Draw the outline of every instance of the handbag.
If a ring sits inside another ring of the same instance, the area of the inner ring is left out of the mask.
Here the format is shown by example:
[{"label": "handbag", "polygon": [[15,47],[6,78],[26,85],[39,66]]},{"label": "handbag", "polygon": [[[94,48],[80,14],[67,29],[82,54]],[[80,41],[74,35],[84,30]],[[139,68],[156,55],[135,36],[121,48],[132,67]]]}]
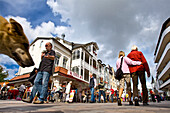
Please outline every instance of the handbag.
[{"label": "handbag", "polygon": [[117,70],[115,74],[115,78],[118,80],[120,80],[123,76],[123,72],[121,68],[122,68],[123,56],[121,59],[121,63],[119,68]]},{"label": "handbag", "polygon": [[28,82],[29,80],[34,86],[34,81],[37,74],[35,71],[39,69],[35,68],[34,68],[32,72],[30,73],[30,77],[28,78]]}]

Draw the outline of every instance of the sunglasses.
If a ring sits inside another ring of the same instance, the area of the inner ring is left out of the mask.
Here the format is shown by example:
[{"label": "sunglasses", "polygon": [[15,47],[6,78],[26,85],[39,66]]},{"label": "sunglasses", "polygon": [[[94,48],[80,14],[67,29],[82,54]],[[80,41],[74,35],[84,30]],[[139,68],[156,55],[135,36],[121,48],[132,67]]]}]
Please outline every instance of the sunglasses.
[{"label": "sunglasses", "polygon": [[48,47],[48,45],[45,45],[45,47]]}]

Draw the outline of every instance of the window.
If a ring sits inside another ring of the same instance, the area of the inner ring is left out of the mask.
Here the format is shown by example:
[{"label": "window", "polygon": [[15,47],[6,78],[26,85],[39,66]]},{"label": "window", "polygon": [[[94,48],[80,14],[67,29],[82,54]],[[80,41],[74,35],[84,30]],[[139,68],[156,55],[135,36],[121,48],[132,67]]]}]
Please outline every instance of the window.
[{"label": "window", "polygon": [[84,74],[84,80],[89,81],[89,70],[85,69]]},{"label": "window", "polygon": [[101,73],[102,72],[101,69],[101,64],[99,67],[99,72]]},{"label": "window", "polygon": [[59,62],[60,60],[61,54],[57,52],[55,56],[55,66],[59,66]]},{"label": "window", "polygon": [[90,59],[90,64],[92,67],[92,59]]},{"label": "window", "polygon": [[67,65],[68,58],[64,57],[63,60],[63,67],[66,68],[66,63]]},{"label": "window", "polygon": [[83,79],[83,69],[81,67],[81,76]]},{"label": "window", "polygon": [[83,57],[84,55],[82,51],[81,55],[82,53],[81,58],[83,61]]},{"label": "window", "polygon": [[85,54],[85,63],[86,61],[89,65],[89,56],[86,52]]},{"label": "window", "polygon": [[72,71],[78,74],[79,76],[79,68],[76,66],[72,68]]},{"label": "window", "polygon": [[40,45],[40,49],[42,47],[43,41],[41,41]]},{"label": "window", "polygon": [[32,52],[34,50],[35,44],[33,44],[32,48]]},{"label": "window", "polygon": [[73,60],[81,58],[80,57],[80,51],[78,50],[76,50],[74,51],[72,57],[73,55]]},{"label": "window", "polygon": [[91,52],[91,46],[87,46],[85,47],[88,52]]},{"label": "window", "polygon": [[96,70],[97,69],[96,64],[96,62],[93,58],[93,66]]}]

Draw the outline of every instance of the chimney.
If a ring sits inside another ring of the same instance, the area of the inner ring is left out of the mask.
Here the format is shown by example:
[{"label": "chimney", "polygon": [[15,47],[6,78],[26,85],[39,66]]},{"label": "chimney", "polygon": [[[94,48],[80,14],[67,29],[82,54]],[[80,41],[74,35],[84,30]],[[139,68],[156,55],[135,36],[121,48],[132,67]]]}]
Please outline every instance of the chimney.
[{"label": "chimney", "polygon": [[65,35],[64,32],[61,36],[64,42]]}]

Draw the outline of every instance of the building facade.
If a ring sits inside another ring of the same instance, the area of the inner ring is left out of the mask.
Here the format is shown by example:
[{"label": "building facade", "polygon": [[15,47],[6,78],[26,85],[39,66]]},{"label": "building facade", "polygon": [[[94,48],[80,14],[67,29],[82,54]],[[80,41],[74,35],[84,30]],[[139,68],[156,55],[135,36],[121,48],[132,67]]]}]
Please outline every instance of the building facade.
[{"label": "building facade", "polygon": [[169,63],[170,59],[170,18],[168,18],[164,23],[162,26],[162,27],[159,37],[156,47],[154,55],[154,58],[155,56],[154,60],[156,64],[156,83],[158,90],[161,90],[166,92],[168,97],[169,95],[170,97],[170,61]]},{"label": "building facade", "polygon": [[[88,84],[90,79],[89,75],[90,73],[94,74],[94,75],[97,80],[97,84],[99,81],[99,77],[103,77],[106,82],[108,82],[109,83],[105,86],[110,89],[112,81],[111,83],[110,80],[113,75],[114,77],[114,73],[111,75],[108,70],[109,69],[101,60],[97,59],[97,52],[99,49],[97,43],[93,42],[88,43],[84,44],[79,44],[67,41],[62,38],[56,37],[57,38],[49,37],[37,37],[30,45],[29,51],[34,61],[35,65],[30,67],[24,67],[26,68],[19,67],[18,72],[18,76],[11,79],[10,83],[12,83],[16,85],[16,82],[19,86],[22,83],[18,81],[17,77],[21,78],[21,76],[26,76],[27,74],[27,78],[29,77],[29,74],[35,67],[38,68],[41,60],[41,52],[45,50],[45,45],[47,42],[51,42],[53,46],[53,50],[55,51],[56,55],[55,61],[54,64],[55,65],[53,77],[52,75],[50,79],[51,81],[51,89],[53,86],[57,86],[61,83],[66,83],[69,81],[73,81],[73,85],[77,88],[81,86],[81,88],[89,87],[88,86]],[[22,79],[22,82],[28,82],[28,79],[27,79]]]}]

